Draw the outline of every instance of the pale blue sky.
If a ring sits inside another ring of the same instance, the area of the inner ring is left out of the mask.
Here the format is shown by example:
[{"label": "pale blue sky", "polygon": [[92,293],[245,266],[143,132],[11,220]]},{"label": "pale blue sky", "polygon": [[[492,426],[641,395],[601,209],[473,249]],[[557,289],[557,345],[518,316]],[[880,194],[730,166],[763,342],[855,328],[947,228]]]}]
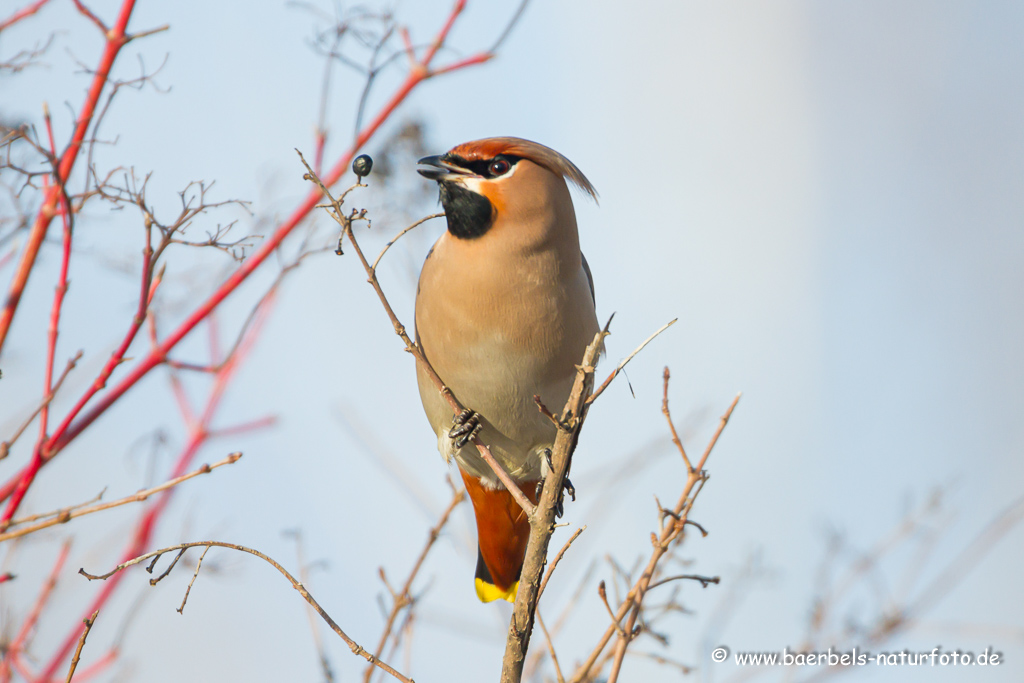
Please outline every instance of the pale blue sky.
[{"label": "pale blue sky", "polygon": [[[594,272],[600,317],[617,312],[607,360],[615,362],[669,318],[681,321],[635,360],[628,371],[636,399],[620,380],[595,407],[573,466],[581,502],[569,506],[565,522],[590,525],[552,583],[552,614],[592,558],[610,551],[626,565],[649,548],[654,494],[673,500],[683,480],[660,414],[661,367],[672,366],[672,407],[698,449],[737,390],[745,396],[709,465],[712,476],[693,514],[711,533],[684,548],[696,572],[723,575],[722,587],[685,587],[684,602],[696,614],[665,625],[674,658],[705,666],[704,680],[726,681],[737,669],[708,662],[706,647],[723,643],[738,651],[796,646],[802,638],[827,529],[841,529],[860,551],[882,538],[938,485],[947,489],[948,519],[924,576],[933,578],[991,518],[1022,495],[1024,343],[1023,55],[1018,48],[1024,13],[1016,3],[830,2],[611,3],[533,2],[494,63],[424,85],[394,119],[423,118],[436,152],[484,135],[518,135],[549,144],[573,160],[599,188],[601,204],[576,196],[583,247]],[[415,394],[413,369],[353,258],[327,255],[307,262],[286,286],[263,338],[226,398],[220,425],[276,413],[282,422],[273,431],[211,443],[197,462],[244,450],[241,463],[182,487],[157,536],[160,544],[211,537],[257,547],[294,568],[294,549],[281,530],[302,528],[308,557],[329,562],[309,583],[323,605],[364,646],[379,634],[377,566],[396,578],[406,571],[446,497],[442,464]],[[293,148],[311,151],[322,64],[304,43],[316,23],[309,13],[280,3],[140,2],[130,26],[137,31],[169,22],[172,30],[129,46],[118,65],[121,77],[169,59],[156,81],[170,92],[124,92],[101,131],[120,141],[97,152],[101,164],[154,172],[149,195],[160,210],[173,211],[177,193],[189,180],[216,179],[216,197],[250,199],[258,219],[283,216],[308,189]],[[270,569],[240,557],[210,553],[221,572],[200,577],[183,617],[174,613],[188,570],[150,590],[142,574],[126,579],[116,606],[149,594],[125,644],[125,665],[144,680],[314,680],[317,666],[300,600]],[[477,603],[471,587],[475,540],[468,505],[435,550],[420,585],[428,585],[412,650],[416,680],[490,680],[499,671],[507,609]],[[163,372],[157,371],[44,473],[27,504],[34,511],[89,498],[106,485],[113,496],[136,490],[148,473],[137,439],[159,427],[171,434],[163,471],[183,437]],[[1002,648],[1009,662],[971,680],[1016,681],[1024,669],[1024,593],[1018,580],[1024,533],[1018,528],[933,612],[920,632],[898,636],[888,647]],[[138,253],[141,222],[129,212],[82,221],[61,353],[87,352],[67,396],[80,392],[131,314],[136,279],[110,269]],[[50,66],[3,80],[2,111],[37,121],[42,99],[49,101],[61,139],[87,80],[72,73],[65,47],[90,64],[100,46],[90,26],[59,0],[3,38],[0,55],[58,29]],[[51,246],[34,278],[3,360],[0,423],[6,433],[40,384],[45,320],[58,260]],[[412,324],[412,274],[441,226],[434,223],[393,249],[381,279],[403,321]],[[80,521],[71,567],[107,568],[134,516],[128,511]],[[453,58],[489,45],[512,6],[473,2],[452,35]],[[95,589],[69,573],[58,590],[59,607],[41,624],[34,654],[44,658]],[[180,252],[169,268],[168,300],[194,306],[185,284],[220,278],[225,259]],[[746,557],[758,551],[771,576],[755,585],[724,630],[707,630]],[[558,645],[563,660],[580,658],[606,622],[593,589]],[[330,107],[334,156],[349,137],[360,80],[339,70]],[[379,216],[364,244],[372,252],[401,227],[374,188],[352,200]],[[449,2],[398,3],[420,42],[432,35]],[[606,492],[600,478],[641,446],[661,454],[635,476]],[[853,671],[849,680],[964,680],[962,670]],[[268,272],[231,299],[221,326],[229,331],[271,279]],[[66,528],[23,550],[23,567],[47,567]],[[325,634],[336,673],[351,680],[359,662]],[[415,500],[378,465],[386,450],[425,501]],[[677,680],[675,672],[631,661],[626,680]],[[87,651],[97,655],[118,629],[112,622],[96,628]],[[373,111],[403,74],[383,73],[368,110]],[[868,592],[851,599],[850,612],[866,619],[874,604]],[[908,557],[897,556],[881,582],[897,586]],[[419,181],[411,157],[399,171],[407,187]],[[21,610],[28,598],[7,588],[1,599]],[[205,338],[198,332],[182,355],[200,356]],[[25,457],[22,450],[0,465],[4,477]],[[110,18],[115,3],[99,3],[96,12]],[[269,231],[242,216],[242,230]]]}]

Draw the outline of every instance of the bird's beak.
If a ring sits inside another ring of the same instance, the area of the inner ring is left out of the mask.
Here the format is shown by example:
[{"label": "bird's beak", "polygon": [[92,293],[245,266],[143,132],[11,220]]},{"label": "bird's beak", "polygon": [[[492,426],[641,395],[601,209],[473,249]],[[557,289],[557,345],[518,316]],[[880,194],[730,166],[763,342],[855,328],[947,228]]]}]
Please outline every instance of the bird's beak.
[{"label": "bird's beak", "polygon": [[461,176],[472,175],[472,173],[446,161],[439,155],[435,155],[422,158],[418,161],[418,164],[430,167],[417,169],[421,175],[431,180],[440,181],[446,180],[452,176]]}]

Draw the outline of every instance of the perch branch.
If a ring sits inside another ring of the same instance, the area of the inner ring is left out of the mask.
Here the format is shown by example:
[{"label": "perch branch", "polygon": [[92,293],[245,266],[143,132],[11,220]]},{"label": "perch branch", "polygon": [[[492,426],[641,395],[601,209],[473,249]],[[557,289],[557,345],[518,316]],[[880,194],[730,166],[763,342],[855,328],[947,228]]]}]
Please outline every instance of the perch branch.
[{"label": "perch branch", "polygon": [[[300,151],[296,150],[307,171],[305,178],[317,184],[323,194],[329,201],[328,211],[331,216],[342,228],[342,238],[347,236],[367,274],[369,283],[377,294],[392,324],[393,329],[405,344],[406,351],[412,354],[452,409],[453,415],[457,415],[465,409],[452,392],[443,382],[432,367],[420,348],[409,336],[404,325],[400,322],[382,290],[373,267],[369,263],[355,238],[351,224],[356,220],[365,220],[365,212],[354,212],[347,214],[342,210],[342,201],[347,193],[359,185],[353,186],[337,199],[332,196],[328,188],[306,161]],[[474,435],[471,440],[482,457],[505,487],[514,497],[532,521],[534,514],[534,506],[478,437]]]},{"label": "perch branch", "polygon": [[593,374],[598,355],[608,330],[599,331],[586,349],[577,371],[574,383],[564,409],[562,421],[566,423],[567,429],[558,430],[552,451],[551,466],[544,480],[535,515],[531,521],[530,534],[513,613],[509,626],[501,676],[501,683],[519,683],[532,631],[542,575],[547,556],[547,550],[554,527],[556,509],[560,508],[572,454],[588,408],[586,400],[593,389]]}]

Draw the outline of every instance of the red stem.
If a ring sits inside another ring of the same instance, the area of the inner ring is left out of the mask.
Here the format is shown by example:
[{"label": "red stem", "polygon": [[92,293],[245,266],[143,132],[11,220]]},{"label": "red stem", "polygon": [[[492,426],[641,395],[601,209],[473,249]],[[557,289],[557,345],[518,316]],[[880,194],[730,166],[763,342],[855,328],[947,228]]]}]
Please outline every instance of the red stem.
[{"label": "red stem", "polygon": [[0,350],[1,352],[20,300],[51,221],[55,214],[61,187],[69,178],[117,54],[128,41],[125,30],[136,0],[124,0],[114,28],[106,34],[106,45],[78,119],[70,144],[61,157],[56,169],[57,185],[51,186],[44,192],[44,197],[16,271],[10,285],[7,297],[0,315]]},{"label": "red stem", "polygon": [[[144,264],[139,305],[131,326],[119,346],[102,369],[99,375],[67,415],[54,434],[62,433],[96,393],[105,387],[107,381],[114,370],[123,360],[127,351],[145,320],[146,311],[159,282],[151,282],[153,252],[150,241],[150,234],[147,232],[147,244],[144,252]],[[48,444],[52,442],[53,436],[48,441],[37,447],[37,452],[40,456],[40,467],[50,460],[55,453],[49,449]],[[7,482],[0,491],[0,501],[10,494],[13,482],[20,481],[20,477],[24,476],[25,470]],[[26,469],[32,469],[30,464]]]},{"label": "red stem", "polygon": [[[58,178],[54,182],[59,191],[59,199],[62,207],[63,235],[62,261],[50,316],[43,396],[52,399],[53,389],[53,369],[63,301],[68,288],[68,276],[71,253],[72,233],[72,223],[66,193]],[[42,445],[46,441],[50,402],[46,401],[40,412],[40,435],[31,460],[24,472],[0,520],[0,530],[6,529],[28,491],[43,463],[42,456]],[[44,116],[51,152],[55,155],[55,145],[48,108],[44,108]]]},{"label": "red stem", "polygon": [[[284,223],[198,308],[132,369],[130,373],[114,386],[81,418],[74,420],[77,413],[100,387],[99,380],[81,400],[44,445],[42,454],[43,464],[48,462],[151,370],[165,361],[169,352],[197,325],[206,318],[258,267],[274,252],[281,243],[307,216],[322,198],[319,189],[310,192]],[[417,68],[412,69],[401,86],[377,115],[360,133],[351,149],[347,151],[322,180],[325,186],[333,186],[347,170],[353,157],[391,115],[417,85],[431,77],[429,65],[465,6],[465,0],[457,0],[446,22]],[[10,496],[21,473],[0,488],[0,501]],[[131,337],[143,321],[138,320]],[[118,364],[123,356],[122,352],[117,358]],[[124,341],[130,344],[130,337]]]},{"label": "red stem", "polygon": [[[262,311],[257,315],[246,337],[229,359],[224,362],[217,375],[198,424],[189,430],[189,439],[168,478],[176,478],[186,473],[191,467],[194,457],[210,436],[210,425],[232,376],[242,360],[247,356],[260,332],[273,299],[267,299]],[[129,543],[122,554],[118,563],[123,563],[146,552],[157,522],[166,508],[175,489],[163,492],[153,505],[143,514]],[[49,681],[62,666],[76,644],[84,628],[80,620],[68,634],[39,677],[40,681]],[[106,581],[96,598],[84,613],[83,620],[103,607],[127,572],[119,572]]]},{"label": "red stem", "polygon": [[69,553],[71,543],[65,542],[48,578],[44,584],[33,607],[23,623],[17,635],[8,647],[3,660],[0,664],[0,683],[8,683],[11,675],[10,667],[18,658],[41,613],[47,602]]},{"label": "red stem", "polygon": [[38,12],[49,0],[38,0],[16,12],[7,19],[0,23],[0,32],[8,28],[12,25]]}]

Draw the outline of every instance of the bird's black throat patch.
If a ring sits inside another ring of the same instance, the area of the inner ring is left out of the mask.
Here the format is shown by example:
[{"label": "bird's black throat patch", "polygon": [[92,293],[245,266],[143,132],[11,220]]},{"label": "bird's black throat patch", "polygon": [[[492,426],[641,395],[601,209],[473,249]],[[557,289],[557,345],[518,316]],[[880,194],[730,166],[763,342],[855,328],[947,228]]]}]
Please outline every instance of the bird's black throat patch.
[{"label": "bird's black throat patch", "polygon": [[439,182],[440,190],[440,200],[445,211],[449,232],[457,238],[468,239],[479,237],[486,233],[494,222],[495,214],[494,208],[490,201],[484,196],[469,190],[457,183],[444,181]]}]

